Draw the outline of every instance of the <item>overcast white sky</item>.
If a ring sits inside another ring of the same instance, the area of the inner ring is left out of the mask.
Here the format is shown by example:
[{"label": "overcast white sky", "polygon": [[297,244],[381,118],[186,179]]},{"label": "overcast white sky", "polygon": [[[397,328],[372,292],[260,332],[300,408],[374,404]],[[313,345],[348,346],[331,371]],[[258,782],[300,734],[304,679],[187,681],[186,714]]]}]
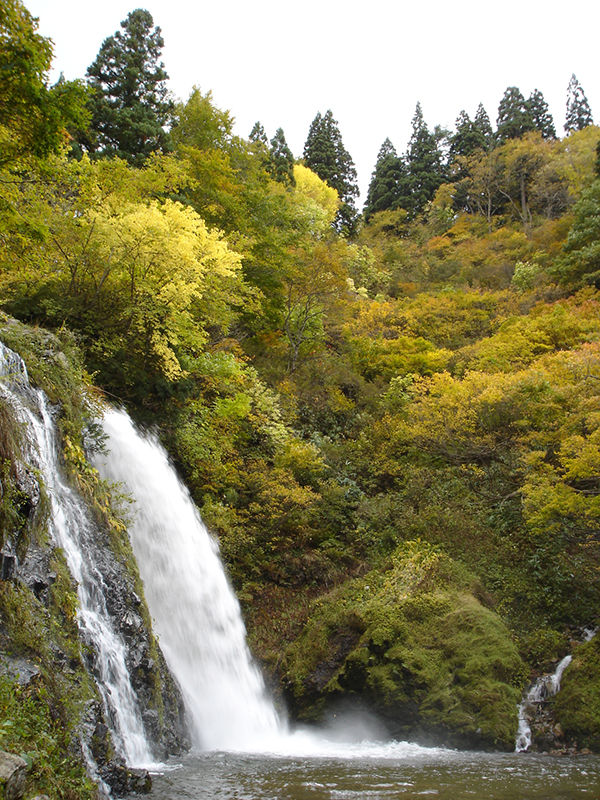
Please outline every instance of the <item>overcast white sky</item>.
[{"label": "overcast white sky", "polygon": [[600,28],[600,1],[574,0],[553,4],[545,0],[505,0],[495,3],[478,0],[396,0],[305,0],[301,3],[269,0],[223,0],[204,3],[192,0],[101,0],[92,4],[76,0],[24,0],[27,9],[40,19],[40,33],[53,39],[55,54],[53,80],[61,70],[67,79],[82,78],[106,37],[114,34],[131,9],[148,8],[165,39],[163,58],[174,96],[186,100],[194,84],[211,91],[217,107],[230,110],[236,121],[236,133],[247,137],[255,121],[261,120],[270,139],[281,126],[294,155],[300,158],[312,118],[330,108],[338,121],[344,144],[355,161],[363,201],[379,148],[387,135],[400,153],[406,149],[416,102],[420,100],[427,125],[451,127],[463,107],[472,118],[481,100],[494,125],[498,104],[507,86],[518,86],[526,97],[538,87],[549,104],[559,136],[563,134],[567,85],[574,72],[587,95],[596,123],[600,123],[600,71],[598,65],[598,32]]}]

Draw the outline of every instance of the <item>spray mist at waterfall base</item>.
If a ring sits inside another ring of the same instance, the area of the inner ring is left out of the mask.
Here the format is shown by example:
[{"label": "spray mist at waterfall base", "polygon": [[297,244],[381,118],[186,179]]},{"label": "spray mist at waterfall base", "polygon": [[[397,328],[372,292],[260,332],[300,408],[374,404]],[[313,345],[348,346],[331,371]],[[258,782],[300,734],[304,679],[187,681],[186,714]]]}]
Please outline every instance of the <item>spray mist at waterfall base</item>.
[{"label": "spray mist at waterfall base", "polygon": [[139,434],[125,412],[109,410],[104,421],[108,452],[96,462],[103,477],[120,484],[135,499],[135,520],[129,532],[160,645],[183,694],[195,745],[191,754],[166,765],[163,773],[155,775],[153,793],[155,800],[233,798],[241,800],[315,800],[337,798],[410,798],[429,794],[453,800],[535,798],[593,797],[600,775],[600,758],[563,760],[534,755],[467,753],[386,740],[385,729],[373,718],[361,712],[340,714],[320,728],[290,728],[286,720],[277,713],[249,652],[239,605],[227,580],[214,539],[208,534],[190,497],[155,437]]}]

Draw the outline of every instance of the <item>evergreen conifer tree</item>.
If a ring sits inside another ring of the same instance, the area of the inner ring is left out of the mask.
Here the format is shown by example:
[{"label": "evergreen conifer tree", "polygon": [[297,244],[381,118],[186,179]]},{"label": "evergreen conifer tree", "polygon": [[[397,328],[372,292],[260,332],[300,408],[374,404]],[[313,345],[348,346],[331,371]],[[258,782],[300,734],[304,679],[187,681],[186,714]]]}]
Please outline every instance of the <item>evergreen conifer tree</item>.
[{"label": "evergreen conifer tree", "polygon": [[259,142],[267,146],[269,144],[267,136],[264,127],[258,120],[254,125],[250,133],[249,138],[251,142],[255,143]]},{"label": "evergreen conifer tree", "polygon": [[166,129],[174,110],[174,104],[168,97],[166,82],[168,75],[159,59],[164,43],[159,26],[155,28],[151,14],[142,8],[129,13],[121,25],[122,31],[118,31],[104,41],[97,57],[87,70],[88,81],[94,92],[90,104],[92,115],[91,130],[93,136],[82,142],[84,147],[101,156],[119,156],[138,166],[153,152],[171,150],[170,136]]},{"label": "evergreen conifer tree", "polygon": [[488,115],[482,103],[480,103],[477,110],[473,123],[475,129],[481,137],[481,138],[484,143],[484,149],[488,150],[493,147],[494,139],[494,132]]},{"label": "evergreen conifer tree", "polygon": [[498,108],[497,127],[497,137],[500,142],[506,141],[508,139],[520,138],[528,131],[534,130],[534,123],[527,103],[523,95],[517,87],[508,87],[505,92],[501,100]]},{"label": "evergreen conifer tree", "polygon": [[566,133],[581,130],[586,127],[593,124],[593,119],[590,107],[586,96],[579,82],[573,73],[568,86],[567,93],[566,122],[564,128]]},{"label": "evergreen conifer tree", "polygon": [[372,215],[380,211],[398,208],[399,199],[406,193],[406,183],[407,175],[406,168],[401,158],[399,158],[393,145],[387,137],[380,149],[369,187],[364,210],[364,219],[368,222]]},{"label": "evergreen conifer tree", "polygon": [[294,157],[286,141],[283,129],[279,128],[276,132],[275,136],[271,139],[270,157],[267,166],[267,170],[276,181],[295,186],[294,167]]},{"label": "evergreen conifer tree", "polygon": [[485,115],[489,129],[489,134],[484,130],[485,125],[478,124],[477,119],[473,122],[465,110],[461,111],[456,121],[456,130],[455,134],[451,136],[450,151],[450,157],[455,158],[458,156],[467,156],[471,155],[478,150],[483,150],[487,149],[489,138],[492,134],[491,126],[482,106],[480,107]]},{"label": "evergreen conifer tree", "polygon": [[533,124],[535,130],[539,131],[544,139],[556,139],[556,132],[552,115],[550,114],[548,105],[543,96],[542,92],[537,89],[535,89],[526,102]]},{"label": "evergreen conifer tree", "polygon": [[331,187],[337,190],[342,204],[337,214],[335,226],[338,231],[351,235],[355,231],[357,222],[357,213],[354,200],[358,196],[357,175],[353,160],[343,144],[337,121],[333,117],[330,109],[323,117],[319,112],[311,124],[304,148],[304,160],[306,165]]},{"label": "evergreen conifer tree", "polygon": [[408,169],[407,194],[399,200],[399,205],[415,216],[422,211],[427,203],[431,201],[440,185],[444,182],[445,174],[442,155],[435,136],[429,130],[424,120],[420,103],[417,103],[415,114],[412,121],[413,130],[409,144],[406,160]]}]

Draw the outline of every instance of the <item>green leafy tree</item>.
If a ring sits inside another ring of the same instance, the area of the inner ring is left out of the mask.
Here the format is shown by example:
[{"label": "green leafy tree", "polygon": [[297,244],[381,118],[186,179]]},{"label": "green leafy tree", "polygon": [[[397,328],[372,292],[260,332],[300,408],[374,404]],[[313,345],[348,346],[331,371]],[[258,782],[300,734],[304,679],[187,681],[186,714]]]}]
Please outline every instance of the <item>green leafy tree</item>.
[{"label": "green leafy tree", "polygon": [[286,141],[283,129],[279,128],[276,132],[270,143],[270,157],[267,166],[267,170],[276,181],[292,186],[295,186],[294,167],[294,157]]},{"label": "green leafy tree", "polygon": [[510,140],[498,149],[498,157],[502,176],[499,187],[501,193],[507,201],[507,205],[522,222],[526,231],[529,231],[532,222],[531,199],[531,188],[541,170],[548,162],[551,156],[550,150],[551,146],[548,142],[544,141],[538,132],[531,132],[517,139]]},{"label": "green leafy tree", "polygon": [[304,159],[306,166],[337,191],[342,204],[336,217],[335,226],[337,230],[350,234],[355,232],[357,221],[357,213],[354,200],[359,194],[356,171],[352,158],[344,146],[337,122],[333,117],[330,109],[323,117],[319,112],[311,124],[304,148]]},{"label": "green leafy tree", "polygon": [[163,64],[159,61],[164,41],[159,27],[154,28],[153,18],[147,10],[136,9],[121,24],[122,29],[104,41],[96,59],[86,71],[93,94],[90,104],[92,113],[91,137],[82,141],[83,146],[97,155],[105,157],[118,156],[135,165],[143,163],[151,153],[158,151],[165,152],[171,150],[171,138],[167,128],[174,112],[174,104],[168,97],[166,82],[168,77]]},{"label": "green leafy tree", "polygon": [[375,213],[389,209],[394,209],[398,207],[398,203],[404,189],[407,177],[407,171],[402,159],[398,156],[394,147],[387,137],[380,149],[369,187],[364,210],[364,217],[367,222]]},{"label": "green leafy tree", "polygon": [[534,124],[531,112],[527,102],[518,88],[513,86],[507,88],[501,100],[498,108],[497,125],[497,137],[499,141],[505,141],[509,139],[519,138],[528,132],[534,129]]},{"label": "green leafy tree", "polygon": [[226,148],[231,140],[234,121],[229,111],[223,111],[215,107],[210,90],[204,96],[199,87],[195,85],[186,104],[178,103],[174,110],[173,125],[171,132],[172,139],[174,146],[183,145],[192,146],[200,150],[206,150],[218,148]]},{"label": "green leafy tree", "polygon": [[564,128],[566,133],[581,130],[586,127],[593,124],[593,119],[589,103],[581,85],[573,73],[570,80],[567,91],[566,119]]},{"label": "green leafy tree", "polygon": [[532,120],[535,130],[539,131],[544,139],[556,139],[556,132],[552,115],[549,111],[549,107],[543,96],[542,92],[537,89],[535,89],[528,99],[526,104]]},{"label": "green leafy tree", "polygon": [[52,41],[37,33],[38,22],[19,0],[2,0],[0,7],[0,138],[1,150],[0,163],[9,161],[28,152],[36,156],[44,156],[52,152],[57,152],[68,139],[67,128],[86,127],[88,116],[85,110],[86,90],[82,82],[68,82],[61,78],[55,86],[49,88],[47,78],[52,58]]}]

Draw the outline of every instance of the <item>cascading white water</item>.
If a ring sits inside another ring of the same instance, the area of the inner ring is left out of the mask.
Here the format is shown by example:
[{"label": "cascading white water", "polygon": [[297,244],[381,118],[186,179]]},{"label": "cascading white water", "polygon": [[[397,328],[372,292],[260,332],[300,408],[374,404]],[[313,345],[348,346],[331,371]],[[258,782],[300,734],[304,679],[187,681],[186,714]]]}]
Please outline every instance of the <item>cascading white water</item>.
[{"label": "cascading white water", "polygon": [[559,662],[554,673],[550,675],[545,675],[536,680],[525,696],[519,707],[519,723],[515,748],[516,752],[526,752],[531,745],[532,741],[530,721],[539,707],[546,699],[555,695],[560,689],[560,683],[565,669],[572,662],[572,656],[568,655]]},{"label": "cascading white water", "polygon": [[53,540],[64,552],[70,571],[78,586],[78,622],[83,637],[96,652],[95,665],[98,686],[104,702],[107,718],[112,722],[114,745],[130,766],[150,766],[154,761],[145,734],[135,694],[132,688],[126,664],[125,644],[114,629],[106,606],[104,581],[91,556],[94,529],[81,499],[62,478],[55,438],[55,429],[44,393],[30,386],[25,365],[20,357],[0,343],[0,396],[11,404],[17,419],[24,423],[28,447],[28,458],[33,468],[39,470],[51,503],[50,529]]},{"label": "cascading white water", "polygon": [[252,661],[246,642],[246,634],[238,603],[225,575],[216,543],[205,528],[187,490],[179,480],[164,450],[152,436],[139,436],[125,412],[110,410],[104,417],[104,430],[108,436],[107,455],[99,457],[96,465],[103,477],[122,484],[136,501],[136,519],[130,530],[131,541],[145,587],[146,597],[164,655],[182,690],[198,747],[208,750],[262,750],[273,748],[285,732],[285,726],[266,694],[262,677]]}]

